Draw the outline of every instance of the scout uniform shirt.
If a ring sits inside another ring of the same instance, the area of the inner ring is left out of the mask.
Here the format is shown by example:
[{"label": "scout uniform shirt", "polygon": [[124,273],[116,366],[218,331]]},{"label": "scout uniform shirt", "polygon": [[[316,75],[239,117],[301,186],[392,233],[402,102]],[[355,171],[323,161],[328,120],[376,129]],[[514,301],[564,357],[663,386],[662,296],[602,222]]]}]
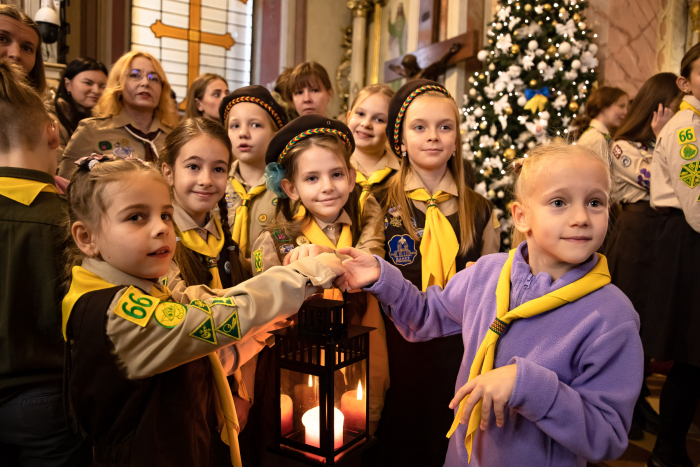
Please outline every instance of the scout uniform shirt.
[{"label": "scout uniform shirt", "polygon": [[[91,118],[82,120],[66,147],[58,171],[59,176],[69,179],[76,169],[74,162],[80,158],[95,153],[120,157],[137,157],[148,162],[156,160],[164,145],[165,138],[173,129],[163,123],[155,115],[146,136],[152,139],[152,143],[148,143],[144,138],[127,129],[127,125],[136,126],[123,108],[120,113],[111,116]],[[146,145],[150,146],[147,151]]]},{"label": "scout uniform shirt", "polygon": [[[660,133],[652,161],[651,178],[651,204],[655,209],[662,208],[673,208],[683,210],[687,222],[696,231],[700,233],[700,160],[698,156],[700,121],[700,116],[691,109],[680,110],[665,126]],[[696,109],[700,110],[700,101],[691,95],[686,95],[681,106],[687,103]]]},{"label": "scout uniform shirt", "polygon": [[[57,115],[56,107],[53,99],[43,102],[51,120],[59,127],[59,145],[56,150],[57,164],[57,171],[63,156],[64,151],[72,135],[66,127],[62,124]],[[59,105],[68,105],[62,98]]]},{"label": "scout uniform shirt", "polygon": [[350,158],[350,162],[352,166],[368,180],[374,173],[388,168],[393,171],[373,186],[380,186],[386,183],[396,171],[399,171],[401,167],[398,158],[389,151],[385,151],[384,155],[380,159],[375,165],[374,167],[363,167],[353,154]]},{"label": "scout uniform shirt", "polygon": [[[248,239],[245,251],[241,251],[246,259],[251,257],[251,247],[262,231],[274,221],[277,202],[277,196],[271,191],[265,190],[254,196],[248,205]],[[232,179],[238,181],[245,189],[247,193],[259,186],[265,187],[266,183],[266,179],[264,175],[259,179],[256,186],[251,186],[247,184],[240,175],[239,166],[239,161],[234,161],[232,165],[230,174],[226,189],[226,198],[228,210],[228,215],[229,225],[233,231],[235,223],[236,211],[242,204],[241,196],[234,189]]]},{"label": "scout uniform shirt", "polygon": [[590,122],[589,126],[582,134],[576,143],[576,145],[584,146],[601,155],[606,154],[609,148],[610,140],[611,142],[610,130],[600,121],[594,118]]},{"label": "scout uniform shirt", "polygon": [[612,159],[614,164],[615,184],[613,197],[616,203],[635,203],[639,201],[649,201],[652,157],[655,147],[648,147],[638,142],[618,140],[612,144]]}]

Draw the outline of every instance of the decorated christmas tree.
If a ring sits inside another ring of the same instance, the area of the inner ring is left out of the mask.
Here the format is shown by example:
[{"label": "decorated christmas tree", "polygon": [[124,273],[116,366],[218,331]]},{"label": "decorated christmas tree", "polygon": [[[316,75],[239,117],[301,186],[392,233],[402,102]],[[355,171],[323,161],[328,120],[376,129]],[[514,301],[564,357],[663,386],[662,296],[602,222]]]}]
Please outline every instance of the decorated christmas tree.
[{"label": "decorated christmas tree", "polygon": [[566,137],[571,120],[575,118],[596,80],[597,46],[590,41],[597,36],[586,25],[584,12],[588,2],[572,0],[553,2],[530,0],[499,0],[500,10],[496,13],[487,33],[486,49],[479,51],[478,57],[484,64],[483,70],[469,77],[470,88],[465,100],[462,128],[465,143],[463,154],[475,165],[477,181],[476,190],[494,204],[502,229],[502,249],[507,250],[510,246],[510,228],[512,224],[509,215],[512,193],[509,163],[517,157],[526,157],[527,149],[539,143],[547,144],[553,138]]}]

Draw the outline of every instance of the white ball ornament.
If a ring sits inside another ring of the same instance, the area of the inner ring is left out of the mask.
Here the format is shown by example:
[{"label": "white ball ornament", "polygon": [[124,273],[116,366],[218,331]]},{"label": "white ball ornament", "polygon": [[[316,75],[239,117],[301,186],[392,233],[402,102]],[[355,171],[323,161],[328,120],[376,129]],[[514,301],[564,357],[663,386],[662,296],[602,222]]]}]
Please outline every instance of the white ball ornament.
[{"label": "white ball ornament", "polygon": [[565,41],[560,44],[558,50],[559,54],[564,55],[568,54],[571,50],[572,46],[571,47],[571,43]]},{"label": "white ball ornament", "polygon": [[595,44],[590,44],[588,48],[588,51],[595,56],[598,50],[598,46]]},{"label": "white ball ornament", "polygon": [[528,49],[532,51],[533,51],[537,50],[538,46],[538,42],[535,40],[531,40],[528,44]]},{"label": "white ball ornament", "polygon": [[468,93],[470,97],[474,97],[478,94],[477,93],[476,89],[472,88],[471,88]]},{"label": "white ball ornament", "polygon": [[483,109],[479,108],[476,108],[474,111],[474,116],[478,118],[482,117],[484,113]]},{"label": "white ball ornament", "polygon": [[527,103],[527,98],[523,95],[521,95],[517,100],[517,104],[522,107],[524,107]]},{"label": "white ball ornament", "polygon": [[504,26],[500,23],[497,23],[495,27],[495,29],[500,31],[503,27]]},{"label": "white ball ornament", "polygon": [[571,66],[572,69],[577,70],[581,68],[582,64],[580,60],[577,59],[572,61]]},{"label": "white ball ornament", "polygon": [[542,71],[546,70],[547,66],[547,63],[544,61],[542,61],[538,63],[537,68],[538,70],[542,70]]},{"label": "white ball ornament", "polygon": [[480,50],[477,55],[477,59],[482,62],[486,61],[489,55],[489,52],[485,50]]},{"label": "white ball ornament", "polygon": [[550,120],[550,116],[549,112],[545,111],[544,111],[539,114],[539,115],[542,120]]},{"label": "white ball ornament", "polygon": [[494,71],[496,68],[495,64],[491,63],[488,67],[488,68],[490,71]]}]

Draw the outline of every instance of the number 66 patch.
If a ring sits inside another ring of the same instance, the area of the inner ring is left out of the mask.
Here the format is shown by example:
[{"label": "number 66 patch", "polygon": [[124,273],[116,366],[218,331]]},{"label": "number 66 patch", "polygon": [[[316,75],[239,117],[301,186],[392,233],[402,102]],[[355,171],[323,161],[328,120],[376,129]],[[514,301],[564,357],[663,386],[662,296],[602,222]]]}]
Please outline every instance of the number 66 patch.
[{"label": "number 66 patch", "polygon": [[693,127],[689,127],[677,130],[677,134],[678,144],[682,145],[691,142],[695,142],[696,140],[695,132]]},{"label": "number 66 patch", "polygon": [[153,314],[160,301],[160,299],[141,293],[136,287],[130,286],[125,292],[117,304],[113,312],[117,315],[142,327],[145,327]]}]

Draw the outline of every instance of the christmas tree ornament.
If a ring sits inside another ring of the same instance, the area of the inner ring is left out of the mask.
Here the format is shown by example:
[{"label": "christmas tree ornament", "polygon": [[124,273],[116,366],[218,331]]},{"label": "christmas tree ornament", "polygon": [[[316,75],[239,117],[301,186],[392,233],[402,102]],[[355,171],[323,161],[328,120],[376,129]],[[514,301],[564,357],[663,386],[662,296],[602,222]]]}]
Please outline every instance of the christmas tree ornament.
[{"label": "christmas tree ornament", "polygon": [[486,61],[489,55],[489,52],[485,50],[482,50],[478,52],[477,57],[478,60],[483,62]]},{"label": "christmas tree ornament", "polygon": [[497,140],[496,142],[495,140],[493,148],[496,150],[500,149],[500,144]]},{"label": "christmas tree ornament", "polygon": [[575,102],[570,102],[568,106],[569,110],[573,111],[571,112],[576,112],[579,108],[579,104]]},{"label": "christmas tree ornament", "polygon": [[[523,95],[522,95],[518,98],[517,103],[520,107],[524,107],[526,105],[527,101],[526,97]],[[536,80],[535,83],[536,85]]]},{"label": "christmas tree ornament", "polygon": [[494,71],[496,68],[495,64],[491,63],[488,67],[490,71]]},{"label": "christmas tree ornament", "polygon": [[520,53],[520,48],[517,44],[513,44],[511,47],[511,53],[515,55],[519,53]]},{"label": "christmas tree ornament", "polygon": [[581,21],[581,18],[579,14],[577,13],[575,13],[572,17],[573,21],[577,23]]},{"label": "christmas tree ornament", "polygon": [[513,113],[513,109],[510,107],[506,107],[504,110],[505,114],[508,115],[512,115]]},{"label": "christmas tree ornament", "polygon": [[485,130],[487,127],[488,126],[486,122],[482,121],[479,126],[479,127],[481,130]]},{"label": "christmas tree ornament", "polygon": [[546,11],[550,11],[552,8],[551,4],[547,3],[544,6],[544,10]]},{"label": "christmas tree ornament", "polygon": [[476,97],[477,93],[477,90],[473,88],[471,88],[468,93],[471,98]]},{"label": "christmas tree ornament", "polygon": [[571,68],[575,70],[577,70],[581,68],[582,64],[580,60],[576,59],[571,62]]},{"label": "christmas tree ornament", "polygon": [[481,108],[479,107],[474,110],[474,116],[478,118],[481,118],[484,114],[484,110]]},{"label": "christmas tree ornament", "polygon": [[478,78],[481,80],[483,80],[485,77],[486,76],[482,73],[478,75]]},{"label": "christmas tree ornament", "polygon": [[542,26],[543,25],[543,21],[541,20],[539,20],[538,23],[539,26]]},{"label": "christmas tree ornament", "polygon": [[470,83],[474,83],[474,78],[473,76],[469,76],[468,81]]},{"label": "christmas tree ornament", "polygon": [[595,56],[598,50],[598,46],[595,44],[589,44],[588,51],[594,56]]},{"label": "christmas tree ornament", "polygon": [[530,110],[533,114],[537,112],[542,112],[545,108],[548,103],[548,99],[550,95],[549,88],[545,86],[540,89],[525,89],[525,95],[527,102],[525,106],[524,105],[524,110]]},{"label": "christmas tree ornament", "polygon": [[530,86],[533,87],[537,85],[538,81],[536,79],[532,79],[529,83]]},{"label": "christmas tree ornament", "polygon": [[558,48],[558,52],[563,55],[567,54],[571,51],[572,47],[570,42],[566,41],[565,41],[560,44]]},{"label": "christmas tree ornament", "polygon": [[496,23],[495,28],[500,31],[503,27],[504,26],[500,23]]},{"label": "christmas tree ornament", "polygon": [[546,62],[544,61],[538,62],[537,69],[542,71],[546,70],[548,66]]},{"label": "christmas tree ornament", "polygon": [[488,39],[488,43],[491,44],[493,44],[493,40],[492,39]]},{"label": "christmas tree ornament", "polygon": [[586,29],[586,23],[584,22],[582,22],[578,24],[579,28],[579,29],[584,30]]},{"label": "christmas tree ornament", "polygon": [[532,10],[532,6],[530,4],[526,4],[524,7],[524,10],[527,12],[531,12]]},{"label": "christmas tree ornament", "polygon": [[553,45],[549,45],[551,46],[547,49],[547,54],[549,55],[553,55],[557,52],[557,48]]},{"label": "christmas tree ornament", "polygon": [[515,150],[511,148],[507,148],[504,152],[504,157],[509,160],[511,160],[516,157],[516,152]]},{"label": "christmas tree ornament", "polygon": [[539,46],[537,41],[535,40],[530,40],[528,44],[528,48],[529,50],[534,52]]}]

